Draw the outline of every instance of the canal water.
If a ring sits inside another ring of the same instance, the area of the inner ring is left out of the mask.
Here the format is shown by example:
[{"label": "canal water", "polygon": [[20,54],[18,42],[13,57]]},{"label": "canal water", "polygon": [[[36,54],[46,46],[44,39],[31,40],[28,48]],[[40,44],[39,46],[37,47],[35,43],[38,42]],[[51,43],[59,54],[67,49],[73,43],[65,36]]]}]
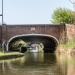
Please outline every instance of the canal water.
[{"label": "canal water", "polygon": [[75,75],[75,60],[74,56],[68,56],[65,54],[59,55],[47,53],[43,53],[35,52],[34,53],[30,52],[31,53],[27,52],[29,53],[24,53],[26,54],[22,57],[13,59],[5,60],[0,60],[0,75]]}]

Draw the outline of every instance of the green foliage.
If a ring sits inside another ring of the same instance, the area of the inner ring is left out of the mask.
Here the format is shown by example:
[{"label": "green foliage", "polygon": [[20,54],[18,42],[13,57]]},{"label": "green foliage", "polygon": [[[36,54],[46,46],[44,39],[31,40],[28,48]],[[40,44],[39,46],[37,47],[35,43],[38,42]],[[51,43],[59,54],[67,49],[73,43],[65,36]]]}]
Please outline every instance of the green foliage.
[{"label": "green foliage", "polygon": [[71,49],[75,48],[75,38],[70,40],[65,44],[61,44],[62,47],[63,45],[63,48],[67,49]]},{"label": "green foliage", "polygon": [[58,23],[58,24],[62,23],[73,24],[75,21],[75,16],[74,12],[71,11],[71,10],[63,8],[59,8],[55,10],[52,16],[52,23]]},{"label": "green foliage", "polygon": [[18,50],[22,47],[26,47],[27,43],[24,41],[20,39],[18,40],[13,42],[10,47],[15,50]]}]

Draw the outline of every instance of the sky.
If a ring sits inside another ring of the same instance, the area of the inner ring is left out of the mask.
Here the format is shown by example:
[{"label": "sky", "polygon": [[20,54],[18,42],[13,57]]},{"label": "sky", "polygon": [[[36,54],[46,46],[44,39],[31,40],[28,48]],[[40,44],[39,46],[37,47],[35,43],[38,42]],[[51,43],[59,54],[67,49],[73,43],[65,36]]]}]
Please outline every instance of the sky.
[{"label": "sky", "polygon": [[[4,16],[4,23],[9,24],[50,24],[51,23],[51,19],[53,12],[56,8],[61,8],[59,7],[63,8],[67,8],[73,10],[74,10],[73,5],[70,1],[71,0],[2,0],[5,1],[4,2],[4,14],[3,12]],[[0,0],[0,13],[1,15],[2,9],[1,11],[2,6],[1,8],[2,5],[1,0]],[[0,24],[1,23],[2,23],[1,19],[2,19],[0,15]]]}]

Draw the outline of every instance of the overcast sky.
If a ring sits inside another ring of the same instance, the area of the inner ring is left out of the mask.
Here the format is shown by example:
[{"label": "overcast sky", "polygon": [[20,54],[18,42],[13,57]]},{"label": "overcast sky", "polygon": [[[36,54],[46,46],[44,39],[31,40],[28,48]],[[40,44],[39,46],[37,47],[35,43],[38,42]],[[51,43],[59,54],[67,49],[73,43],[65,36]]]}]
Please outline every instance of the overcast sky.
[{"label": "overcast sky", "polygon": [[[4,22],[7,24],[47,24],[51,23],[50,20],[51,20],[51,16],[53,12],[56,8],[62,7],[63,8],[67,8],[73,10],[74,10],[73,7],[73,6],[70,2],[69,0],[4,0]],[[0,14],[1,12],[1,1],[3,0],[0,0]],[[0,24],[1,22],[1,16],[0,18]]]}]

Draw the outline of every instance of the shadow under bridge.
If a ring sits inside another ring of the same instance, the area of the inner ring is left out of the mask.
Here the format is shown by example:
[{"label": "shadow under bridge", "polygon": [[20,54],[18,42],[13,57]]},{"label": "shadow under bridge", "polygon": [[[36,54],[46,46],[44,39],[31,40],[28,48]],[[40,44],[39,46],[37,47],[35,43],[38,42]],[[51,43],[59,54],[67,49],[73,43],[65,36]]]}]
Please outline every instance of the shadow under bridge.
[{"label": "shadow under bridge", "polygon": [[25,51],[34,52],[41,52],[41,51],[45,52],[54,53],[58,45],[58,40],[54,37],[50,35],[40,34],[27,34],[23,35],[18,35],[11,38],[8,42],[8,43],[7,47],[8,51],[18,51],[27,52]]}]

